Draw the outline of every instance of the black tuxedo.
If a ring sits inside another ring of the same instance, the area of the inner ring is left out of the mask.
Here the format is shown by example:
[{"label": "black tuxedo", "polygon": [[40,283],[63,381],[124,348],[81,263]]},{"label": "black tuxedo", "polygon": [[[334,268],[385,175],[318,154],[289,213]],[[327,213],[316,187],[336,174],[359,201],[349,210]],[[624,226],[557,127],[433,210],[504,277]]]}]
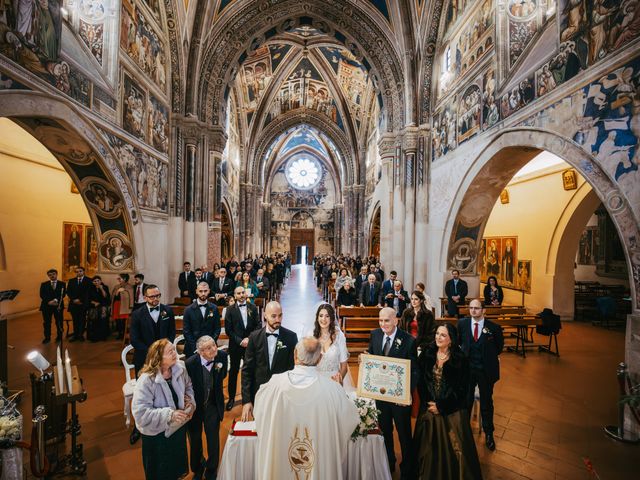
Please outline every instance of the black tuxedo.
[{"label": "black tuxedo", "polygon": [[[41,303],[39,308],[42,313],[43,320],[44,338],[48,340],[51,336],[51,316],[55,317],[55,321],[57,332],[57,337],[62,337],[63,333],[63,324],[64,296],[66,289],[66,283],[57,279],[55,291],[50,281],[43,282],[40,287],[40,295]],[[59,302],[54,306],[47,303],[55,299]]]},{"label": "black tuxedo", "polygon": [[210,284],[213,279],[213,275],[211,272],[207,271],[203,271],[202,274],[202,280]]},{"label": "black tuxedo", "polygon": [[134,364],[136,373],[141,369],[145,361],[148,349],[156,340],[166,338],[172,342],[174,341],[176,332],[174,312],[167,305],[159,304],[160,315],[156,324],[151,316],[147,304],[131,313],[130,338],[130,342],[134,349]]},{"label": "black tuxedo", "polygon": [[361,287],[360,296],[359,300],[362,305],[367,306],[376,306],[382,303],[381,292],[380,284],[378,282],[374,283],[373,288],[373,303],[371,300],[371,285],[367,282]]},{"label": "black tuxedo", "polygon": [[361,291],[363,285],[368,281],[367,279],[368,275],[364,275],[364,280],[363,277],[360,273],[355,279],[354,287],[356,292],[359,294]]},{"label": "black tuxedo", "polygon": [[[86,315],[89,304],[89,293],[93,285],[91,280],[87,277],[83,276],[80,282],[75,278],[69,280],[67,286],[67,294],[69,301],[68,309],[72,316],[74,327],[73,338],[82,338],[86,327]],[[81,303],[75,303],[74,300],[79,300]]]},{"label": "black tuxedo", "polygon": [[[448,315],[453,316],[457,316],[458,312],[458,305],[465,305],[466,296],[468,295],[468,286],[465,280],[459,279],[456,287],[454,280],[451,279],[446,282],[445,287],[445,293],[447,297],[447,311]],[[451,298],[454,296],[460,295],[460,299],[457,303]]]},{"label": "black tuxedo", "polygon": [[475,386],[478,385],[480,396],[480,405],[482,420],[482,426],[486,434],[492,434],[494,430],[493,419],[493,403],[492,396],[494,383],[500,379],[499,364],[499,356],[503,349],[504,343],[502,328],[498,325],[485,318],[483,330],[478,332],[478,341],[474,342],[474,331],[472,319],[467,317],[460,320],[457,327],[459,343],[464,354],[468,357],[470,362],[471,376],[470,386],[467,399],[467,406],[470,413],[473,405]]},{"label": "black tuxedo", "polygon": [[285,372],[294,368],[295,347],[298,341],[296,333],[283,327],[279,327],[279,333],[271,367],[269,363],[269,357],[266,331],[266,327],[250,333],[242,370],[242,404],[254,402],[256,393],[261,385],[269,381],[272,375]]},{"label": "black tuxedo", "polygon": [[245,347],[239,346],[244,338],[248,338],[252,331],[262,328],[257,307],[253,304],[247,302],[247,325],[245,328],[240,309],[237,304],[232,305],[227,308],[225,316],[225,332],[229,338],[229,353],[231,361],[228,383],[228,397],[230,402],[234,402],[237,388],[237,379],[241,361],[245,355]]},{"label": "black tuxedo", "polygon": [[194,275],[193,280],[189,279],[189,296],[193,302],[197,297],[196,290],[198,286],[198,284],[202,282],[206,282],[208,284],[202,275],[199,279]]},{"label": "black tuxedo", "polygon": [[[403,296],[405,300],[398,299],[398,309],[396,315],[399,319],[401,317],[404,311],[409,303],[410,299],[409,295],[406,290],[401,290],[398,294]],[[384,296],[383,299],[385,306],[396,309],[394,307],[394,302],[396,293],[395,290],[392,290],[386,294],[383,293]],[[386,297],[387,294],[392,294],[395,296],[387,299]]]},{"label": "black tuxedo", "polygon": [[[402,453],[401,478],[411,478],[413,473],[415,460],[412,453],[411,410],[411,406],[401,406],[389,402],[376,400],[376,406],[380,410],[379,423],[384,437],[386,450],[389,463],[392,470],[395,468],[396,460],[394,449],[393,424],[395,423]],[[417,349],[414,338],[403,330],[397,328],[395,337],[387,356],[395,358],[402,358],[411,360],[411,389],[417,385],[418,372],[417,355]],[[385,334],[381,329],[375,329],[371,334],[368,350],[370,354],[384,356],[383,349]]]},{"label": "black tuxedo", "polygon": [[185,344],[184,353],[187,358],[191,357],[194,353],[196,349],[196,342],[201,336],[208,335],[212,337],[217,341],[221,331],[220,317],[217,306],[210,302],[207,302],[204,316],[203,318],[201,309],[197,302],[194,302],[185,309],[183,317],[183,334],[185,338]]},{"label": "black tuxedo", "polygon": [[190,292],[191,288],[195,282],[195,272],[189,270],[188,274],[184,271],[179,274],[178,282],[179,292],[180,297],[185,296],[184,292]]},{"label": "black tuxedo", "polygon": [[[213,361],[211,371],[207,372],[202,365],[201,357],[197,354],[190,357],[185,363],[187,371],[191,379],[196,403],[196,410],[188,425],[188,429],[190,441],[190,461],[191,469],[194,473],[201,472],[206,464],[206,473],[205,478],[215,478],[219,460],[219,428],[224,416],[224,406],[223,381],[227,373],[227,353],[219,350]],[[203,425],[207,444],[208,459],[204,462],[202,443],[202,433]],[[205,375],[209,375],[209,381],[205,382]]]},{"label": "black tuxedo", "polygon": [[[235,287],[235,283],[227,276],[224,277],[222,288],[220,285],[220,278],[214,278],[211,283],[211,295],[214,296],[217,294],[224,294],[227,296],[232,296]],[[220,306],[225,306],[225,299],[219,299],[216,303]]]}]

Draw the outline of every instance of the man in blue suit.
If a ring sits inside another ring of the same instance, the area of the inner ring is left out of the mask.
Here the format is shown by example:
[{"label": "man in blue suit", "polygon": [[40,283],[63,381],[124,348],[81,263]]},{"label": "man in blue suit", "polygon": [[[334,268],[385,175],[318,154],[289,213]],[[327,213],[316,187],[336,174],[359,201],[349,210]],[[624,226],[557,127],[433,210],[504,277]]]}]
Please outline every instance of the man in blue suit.
[{"label": "man in blue suit", "polygon": [[492,397],[494,384],[500,379],[499,364],[499,356],[503,349],[504,343],[502,328],[498,325],[484,318],[484,308],[480,299],[473,299],[469,307],[471,318],[467,317],[458,321],[458,336],[461,348],[469,360],[471,372],[470,377],[470,387],[468,395],[468,409],[470,413],[474,399],[475,386],[478,385],[480,397],[480,406],[482,422],[482,427],[485,433],[486,446],[491,450],[495,450],[493,415],[494,409]]}]

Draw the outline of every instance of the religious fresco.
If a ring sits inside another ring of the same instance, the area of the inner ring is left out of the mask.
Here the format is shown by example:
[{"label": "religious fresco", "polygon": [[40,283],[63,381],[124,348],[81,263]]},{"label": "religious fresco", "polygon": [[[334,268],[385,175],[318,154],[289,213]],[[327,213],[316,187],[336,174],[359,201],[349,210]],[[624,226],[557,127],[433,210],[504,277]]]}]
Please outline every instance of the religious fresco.
[{"label": "religious fresco", "polygon": [[83,265],[83,257],[82,255],[84,243],[84,224],[63,222],[62,265],[61,279],[66,280],[75,276],[75,268],[79,265]]},{"label": "religious fresco", "polygon": [[285,171],[286,162],[274,174],[269,195],[271,206],[271,248],[272,252],[289,250],[290,242],[290,229],[295,228],[314,228],[315,246],[315,252],[327,253],[333,250],[334,224],[335,189],[330,174],[321,163],[321,178],[317,185],[307,190],[301,190],[293,187],[287,179]]},{"label": "religious fresco", "polygon": [[282,155],[289,151],[304,145],[314,149],[323,154],[327,155],[328,153],[324,146],[310,129],[300,128],[293,133],[286,142],[280,151],[280,155]]},{"label": "religious fresco", "polygon": [[481,125],[482,103],[482,97],[481,88],[477,85],[471,85],[466,90],[459,98],[458,103],[457,115],[458,123],[458,144],[462,143],[480,131]]},{"label": "religious fresco", "polygon": [[[495,47],[495,29],[493,0],[485,0],[481,2],[472,2],[468,0],[451,0],[447,12],[444,42],[441,51],[441,76],[438,86],[439,97],[450,91],[464,77],[466,72],[470,70]],[[456,21],[463,18],[465,20]]]},{"label": "religious fresco", "polygon": [[344,129],[343,121],[338,111],[337,105],[330,92],[329,87],[316,68],[308,58],[303,58],[287,78],[282,83],[270,107],[265,120],[265,126],[278,116],[292,110],[300,108],[306,108],[314,110],[327,116],[342,129]]},{"label": "religious fresco", "polygon": [[259,47],[249,55],[243,64],[239,78],[243,101],[242,102],[247,114],[249,124],[252,116],[258,107],[263,95],[270,83],[276,71],[284,58],[291,48],[290,44],[270,44]]},{"label": "religious fresco", "polygon": [[539,69],[535,72],[536,92],[537,96],[540,97],[552,91],[558,86],[574,77],[584,69],[586,68],[586,49],[581,51],[576,50],[576,42],[572,41],[567,41],[560,44],[559,52],[547,62]]},{"label": "religious fresco", "polygon": [[541,32],[547,20],[547,12],[549,8],[555,0],[508,0],[506,7],[507,15],[503,15],[499,16],[499,23],[509,33],[506,37],[507,42],[506,51],[506,66],[511,69],[537,37],[538,32]]},{"label": "religious fresco", "polygon": [[109,183],[104,180],[96,178],[90,178],[88,182],[83,188],[84,196],[86,200],[95,210],[101,216],[107,218],[114,218],[120,214],[123,204],[117,193],[113,191]]},{"label": "religious fresco", "polygon": [[434,114],[433,125],[432,132],[433,130],[432,138],[433,158],[438,159],[457,147],[456,134],[456,117],[455,104],[453,101],[451,105],[447,105],[440,111]]},{"label": "religious fresco", "polygon": [[123,0],[121,14],[120,47],[133,62],[164,92],[166,91],[166,60],[165,45],[140,9],[128,0]]},{"label": "religious fresco", "polygon": [[124,236],[120,232],[114,231],[109,231],[104,234],[104,240],[99,250],[101,260],[109,266],[111,270],[123,270],[131,268],[133,260],[133,250]]},{"label": "religious fresco", "polygon": [[607,0],[558,0],[558,12],[560,19],[560,42],[575,41],[577,50],[587,47],[587,64],[592,65],[609,54],[621,48],[640,35],[640,17],[637,0],[621,0],[617,1]]},{"label": "religious fresco", "polygon": [[492,69],[488,69],[483,76],[483,95],[482,99],[483,105],[482,117],[483,121],[482,126],[483,130],[491,127],[497,123],[500,119],[500,111],[496,99],[496,88],[495,71]]},{"label": "religious fresco", "polygon": [[168,213],[168,167],[167,163],[146,153],[112,134],[106,134],[109,142],[116,154],[117,159],[121,167],[126,173],[140,208],[160,213]]},{"label": "religious fresco", "polygon": [[149,130],[148,137],[152,146],[162,153],[168,153],[169,145],[169,118],[168,107],[152,95],[150,95],[150,104],[148,128]]},{"label": "religious fresco", "polygon": [[146,123],[147,119],[147,95],[145,90],[131,77],[126,72],[123,76],[122,97],[122,127],[128,132],[141,140],[146,141],[147,139]]},{"label": "religious fresco", "polygon": [[88,23],[80,19],[80,26],[79,35],[98,63],[102,66],[103,60],[104,34],[104,24],[98,24]]},{"label": "religious fresco", "polygon": [[524,107],[533,101],[535,97],[534,77],[530,77],[522,80],[516,85],[502,96],[500,103],[500,109],[502,118],[506,118]]}]

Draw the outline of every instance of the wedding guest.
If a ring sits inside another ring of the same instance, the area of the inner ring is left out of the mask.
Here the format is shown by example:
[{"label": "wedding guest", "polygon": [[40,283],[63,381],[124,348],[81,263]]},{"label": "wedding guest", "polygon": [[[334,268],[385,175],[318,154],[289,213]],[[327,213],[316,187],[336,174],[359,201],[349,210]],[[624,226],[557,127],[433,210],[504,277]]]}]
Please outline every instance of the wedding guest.
[{"label": "wedding guest", "polygon": [[185,346],[184,350],[185,360],[196,353],[196,344],[198,339],[206,334],[217,340],[220,334],[221,330],[220,318],[217,306],[209,301],[209,284],[203,280],[197,285],[195,301],[185,308],[183,316],[183,333],[185,340]]},{"label": "wedding guest", "polygon": [[86,315],[89,304],[88,296],[92,285],[91,280],[85,274],[85,269],[81,266],[75,267],[76,278],[68,280],[66,294],[69,299],[68,310],[72,316],[74,329],[71,341],[84,341],[84,333],[86,326]]},{"label": "wedding guest", "polygon": [[352,283],[348,280],[338,292],[338,295],[336,301],[336,306],[356,306],[358,301],[355,289],[352,287]]},{"label": "wedding guest", "polygon": [[421,354],[418,361],[419,369],[418,387],[421,399],[420,412],[416,425],[414,441],[417,451],[417,475],[420,480],[436,479],[443,480],[474,480],[482,478],[479,459],[466,410],[469,385],[469,362],[458,346],[457,331],[453,325],[447,323],[437,328],[434,341]]},{"label": "wedding guest", "polygon": [[116,280],[117,282],[113,288],[111,293],[112,303],[112,317],[116,324],[117,334],[116,339],[120,340],[124,337],[125,325],[128,318],[132,311],[133,303],[133,287],[128,283],[129,279],[129,275],[124,273],[117,276]]},{"label": "wedding guest", "polygon": [[134,275],[134,285],[133,287],[134,291],[133,302],[133,306],[132,310],[139,308],[145,304],[144,295],[144,289],[147,284],[144,281],[144,274],[140,273]]},{"label": "wedding guest", "polygon": [[254,304],[254,299],[259,295],[259,291],[255,282],[251,278],[250,273],[245,271],[245,272],[237,274],[240,276],[240,280],[236,283],[236,287],[240,286],[245,289],[247,300]]},{"label": "wedding guest", "polygon": [[137,380],[132,402],[132,412],[136,425],[142,437],[142,455],[145,478],[149,480],[177,480],[188,472],[186,433],[186,424],[191,418],[195,409],[195,399],[191,380],[183,363],[179,361],[174,345],[168,339],[164,338],[154,342],[149,348],[144,365]]},{"label": "wedding guest", "polygon": [[408,333],[416,339],[416,344],[417,348],[423,348],[433,341],[435,330],[435,320],[432,312],[425,307],[424,300],[424,296],[420,291],[416,290],[412,292],[410,299],[410,306],[404,311],[399,324],[400,328]]},{"label": "wedding guest", "polygon": [[435,305],[430,296],[426,294],[426,288],[424,284],[425,283],[418,282],[417,284],[416,282],[415,290],[416,290],[420,291],[423,295],[425,299],[424,303],[426,308],[432,312],[433,313],[435,313]]},{"label": "wedding guest", "polygon": [[485,306],[499,306],[502,304],[504,296],[503,292],[502,287],[498,285],[498,279],[494,276],[489,276],[484,291],[484,302]]},{"label": "wedding guest", "polygon": [[335,292],[338,293],[339,291],[344,285],[346,282],[352,283],[353,281],[352,277],[348,274],[348,269],[344,267],[340,269],[340,274],[337,278],[334,285]]},{"label": "wedding guest", "polygon": [[55,320],[56,332],[56,342],[62,341],[63,332],[63,322],[64,298],[66,287],[65,282],[58,280],[58,273],[56,269],[48,269],[47,274],[49,280],[42,283],[40,287],[40,300],[41,298],[40,311],[42,312],[44,336],[42,343],[45,344],[49,343],[51,339],[51,317],[53,316]]},{"label": "wedding guest", "polygon": [[468,286],[466,282],[460,278],[460,274],[459,270],[455,269],[451,271],[452,278],[445,283],[445,293],[447,297],[447,315],[454,317],[458,315],[458,307],[465,304],[468,291]]},{"label": "wedding guest", "polygon": [[[193,417],[188,424],[188,429],[190,444],[190,461],[191,469],[194,474],[193,480],[215,480],[219,458],[219,428],[224,416],[224,406],[223,381],[227,373],[227,353],[219,350],[216,344],[215,339],[208,335],[203,335],[197,339],[197,354],[188,359],[185,364],[192,382],[196,404],[196,409]],[[207,444],[207,460],[204,459],[202,445],[202,434],[203,426]]]},{"label": "wedding guest", "polygon": [[[402,480],[411,478],[414,469],[412,453],[411,407],[397,404],[392,402],[376,400],[376,406],[381,412],[379,416],[379,424],[383,434],[387,456],[391,472],[395,472],[396,460],[394,448],[394,423],[399,437],[402,456],[400,467]],[[415,341],[411,335],[397,327],[399,320],[394,309],[389,307],[383,307],[379,313],[379,328],[371,332],[370,342],[367,350],[370,354],[411,360],[411,382],[410,389],[415,384],[417,369],[417,355]]]},{"label": "wedding guest", "polygon": [[103,284],[100,276],[97,275],[93,277],[93,285],[89,293],[89,301],[90,307],[87,315],[88,319],[87,332],[87,338],[92,341],[106,340],[110,333],[109,322],[109,309],[111,302],[111,297],[107,286]]},{"label": "wedding guest", "polygon": [[[344,334],[337,326],[335,311],[331,305],[326,303],[320,305],[316,312],[314,325],[312,336],[320,341],[322,352],[322,356],[320,361],[317,366],[318,373],[332,379],[345,386],[345,390],[354,391],[353,385],[347,376],[349,371],[347,362],[349,357],[349,353],[347,349],[346,338]],[[347,379],[346,386],[344,380]]]}]

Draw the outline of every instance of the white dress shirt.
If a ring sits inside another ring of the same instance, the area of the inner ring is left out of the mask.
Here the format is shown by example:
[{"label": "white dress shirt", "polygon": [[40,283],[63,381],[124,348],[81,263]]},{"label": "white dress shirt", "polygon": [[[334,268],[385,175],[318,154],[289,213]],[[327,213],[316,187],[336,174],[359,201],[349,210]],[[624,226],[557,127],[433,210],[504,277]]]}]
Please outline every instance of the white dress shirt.
[{"label": "white dress shirt", "polygon": [[207,369],[207,371],[211,372],[211,370],[214,364],[212,363],[211,363],[208,365],[207,366],[208,361],[204,358],[201,355],[200,357],[202,366]]},{"label": "white dress shirt", "polygon": [[147,307],[149,311],[149,313],[155,323],[157,323],[159,319],[160,313],[159,309],[154,311],[151,311],[151,307],[147,304]]},{"label": "white dress shirt", "polygon": [[[276,345],[279,337],[276,337],[270,334],[267,338],[268,349],[269,361],[269,366],[271,367],[275,353],[276,349]],[[272,332],[268,326],[266,328],[266,333],[274,333],[279,335],[279,329]]]},{"label": "white dress shirt", "polygon": [[475,325],[477,322],[478,326],[478,339],[481,337],[483,328],[484,328],[484,321],[485,323],[484,317],[477,321],[476,323],[476,320],[472,319],[471,326],[471,331],[472,339],[474,334],[475,329]]},{"label": "white dress shirt", "polygon": [[393,345],[393,343],[397,333],[398,328],[395,328],[391,335],[387,335],[383,333],[382,350],[384,353],[384,346],[386,342],[387,337],[388,338],[392,339],[390,341],[391,348]]},{"label": "white dress shirt", "polygon": [[246,329],[248,322],[248,308],[246,302],[242,304],[238,303],[238,308],[241,314],[244,327]]}]

